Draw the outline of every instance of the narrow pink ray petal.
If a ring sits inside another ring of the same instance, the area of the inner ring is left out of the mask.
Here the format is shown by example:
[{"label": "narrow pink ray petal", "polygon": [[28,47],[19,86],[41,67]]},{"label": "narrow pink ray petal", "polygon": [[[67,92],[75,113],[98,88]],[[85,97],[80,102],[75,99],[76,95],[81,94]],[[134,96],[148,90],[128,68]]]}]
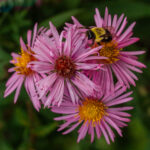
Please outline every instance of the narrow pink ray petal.
[{"label": "narrow pink ray petal", "polygon": [[104,128],[106,129],[112,141],[114,142],[114,138],[115,136],[112,130],[111,129],[105,121],[102,121],[103,123]]},{"label": "narrow pink ray petal", "polygon": [[95,127],[96,132],[98,140],[101,136],[101,132],[98,124],[96,124]]},{"label": "narrow pink ray petal", "polygon": [[28,30],[27,35],[27,44],[30,48],[31,46],[31,39],[32,31],[30,30]]},{"label": "narrow pink ray petal", "polygon": [[16,103],[19,95],[20,93],[21,88],[24,80],[23,76],[22,79],[19,84],[16,90],[15,96],[14,99],[14,103]]},{"label": "narrow pink ray petal", "polygon": [[108,20],[108,8],[106,6],[105,10],[104,21],[103,25],[104,23],[104,26],[107,26]]},{"label": "narrow pink ray petal", "polygon": [[21,36],[20,38],[20,44],[21,48],[25,51],[27,51],[27,48]]},{"label": "narrow pink ray petal", "polygon": [[107,106],[112,106],[120,104],[125,103],[134,99],[131,97],[128,98],[126,98],[115,101],[115,100],[107,103]]},{"label": "narrow pink ray petal", "polygon": [[115,31],[114,32],[116,33],[123,19],[124,15],[123,13],[119,18],[117,22],[115,27]]},{"label": "narrow pink ray petal", "polygon": [[112,26],[111,25],[111,15],[109,13],[108,20],[108,27]]},{"label": "narrow pink ray petal", "polygon": [[84,138],[88,130],[88,122],[87,122],[81,126],[83,126],[83,127],[80,133],[79,134],[77,141],[79,143],[80,140]]},{"label": "narrow pink ray petal", "polygon": [[105,138],[107,143],[110,144],[110,141],[105,129],[104,128],[102,122],[101,123],[99,126]]},{"label": "narrow pink ray petal", "polygon": [[97,22],[96,26],[97,24],[97,27],[102,27],[102,23],[103,23],[102,19],[100,15],[100,13],[97,7],[95,10],[96,11],[96,15],[94,16],[96,16],[95,21]]},{"label": "narrow pink ray petal", "polygon": [[127,56],[130,55],[140,55],[145,53],[145,51],[121,51],[120,54],[127,55]]},{"label": "narrow pink ray petal", "polygon": [[64,135],[69,133],[73,131],[75,128],[79,126],[80,122],[78,122],[75,124],[70,128],[61,134],[65,134]]},{"label": "narrow pink ray petal", "polygon": [[56,27],[51,23],[53,22],[49,22],[52,33],[55,39],[55,41],[58,47],[60,47],[59,40],[59,35],[56,29]]},{"label": "narrow pink ray petal", "polygon": [[112,26],[114,28],[115,28],[117,21],[117,15],[115,14],[113,19]]},{"label": "narrow pink ray petal", "polygon": [[120,56],[119,59],[120,59],[128,64],[130,64],[137,67],[142,68],[146,68],[146,66],[144,64],[133,59],[122,56]]},{"label": "narrow pink ray petal", "polygon": [[37,29],[38,23],[35,23],[33,31],[33,35],[32,42],[32,47],[34,47],[34,44],[36,39],[37,33]]},{"label": "narrow pink ray petal", "polygon": [[110,125],[117,131],[120,136],[122,136],[121,130],[120,129],[116,124],[116,123],[109,118],[105,116],[104,119],[105,117],[106,122]]},{"label": "narrow pink ray petal", "polygon": [[126,36],[127,35],[131,32],[132,32],[132,30],[134,27],[136,23],[137,22],[133,22],[127,29],[120,37],[118,40],[118,42],[121,42]]},{"label": "narrow pink ray petal", "polygon": [[124,18],[126,19],[124,19],[122,24],[120,28],[116,34],[116,36],[120,36],[120,35],[124,29],[127,23],[127,17]]},{"label": "narrow pink ray petal", "polygon": [[130,119],[117,116],[117,115],[110,113],[109,114],[110,117],[115,119],[118,120],[125,122],[130,122]]}]

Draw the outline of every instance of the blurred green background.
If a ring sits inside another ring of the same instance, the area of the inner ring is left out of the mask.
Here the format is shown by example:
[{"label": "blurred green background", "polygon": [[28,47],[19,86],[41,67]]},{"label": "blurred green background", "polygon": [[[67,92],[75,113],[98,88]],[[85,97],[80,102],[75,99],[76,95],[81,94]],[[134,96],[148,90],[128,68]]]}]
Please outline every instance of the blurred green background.
[{"label": "blurred green background", "polygon": [[[32,0],[18,0],[17,7],[7,5],[7,7],[2,9],[0,13],[0,150],[74,150],[134,150],[150,150],[150,77],[150,73],[149,69],[150,65],[150,11],[150,0],[74,0],[42,0],[38,1]],[[77,135],[76,131],[64,136],[56,131],[59,124],[53,121],[53,117],[58,115],[53,114],[47,109],[42,109],[39,113],[35,111],[23,87],[20,96],[16,105],[13,104],[13,94],[5,99],[2,97],[5,89],[5,84],[10,75],[6,70],[10,67],[9,60],[11,59],[10,54],[12,51],[19,52],[19,37],[22,36],[26,41],[26,33],[28,29],[32,29],[36,21],[41,25],[48,26],[49,19],[56,25],[59,31],[63,28],[65,22],[71,22],[70,16],[74,16],[78,18],[81,23],[87,26],[90,25],[94,25],[93,15],[95,12],[94,8],[98,7],[102,15],[104,14],[105,6],[108,6],[110,14],[119,14],[124,13],[128,18],[129,23],[136,21],[137,23],[134,29],[134,35],[141,38],[140,42],[128,48],[130,50],[147,50],[146,54],[140,57],[140,60],[147,65],[147,69],[143,69],[143,74],[136,74],[139,78],[136,88],[132,86],[134,101],[128,103],[129,105],[133,105],[135,109],[131,111],[132,116],[132,120],[129,124],[129,126],[123,129],[123,138],[120,138],[115,131],[116,136],[115,143],[111,143],[111,145],[107,145],[103,137],[99,140],[96,139],[93,144],[90,144],[90,137],[88,136],[78,144],[76,143]],[[2,6],[0,1],[0,8]]]}]

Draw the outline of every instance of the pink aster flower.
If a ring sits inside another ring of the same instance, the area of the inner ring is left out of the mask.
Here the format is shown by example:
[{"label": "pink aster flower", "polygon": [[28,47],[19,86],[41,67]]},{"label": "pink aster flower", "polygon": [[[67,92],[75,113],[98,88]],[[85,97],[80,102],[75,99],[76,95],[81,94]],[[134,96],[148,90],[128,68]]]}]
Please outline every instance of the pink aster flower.
[{"label": "pink aster flower", "polygon": [[[44,78],[37,83],[40,91],[39,93],[41,99],[43,96],[47,96],[44,103],[45,106],[55,105],[55,104],[59,105],[61,104],[65,89],[68,90],[71,97],[72,102],[75,103],[78,101],[78,92],[79,90],[90,95],[92,94],[94,90],[98,91],[101,88],[95,84],[86,76],[81,72],[84,70],[91,70],[98,69],[99,65],[95,64],[91,64],[86,62],[88,60],[97,59],[97,56],[93,56],[101,46],[93,49],[89,48],[86,48],[86,42],[75,26],[71,27],[66,34],[66,40],[63,36],[64,32],[59,35],[54,25],[50,21],[50,29],[53,35],[53,36],[49,37],[45,35],[38,38],[33,49],[37,53],[33,56],[39,60],[31,62],[32,69],[40,73],[46,73],[47,77]],[[106,57],[101,57],[102,59]]]},{"label": "pink aster flower", "polygon": [[[120,106],[120,105],[132,100],[132,99],[133,98],[129,96],[133,93],[131,92],[125,93],[123,92],[127,89],[124,87],[122,88],[120,84],[117,84],[114,89],[115,89],[113,94],[105,95],[102,97],[97,94],[94,93],[93,96],[89,97],[84,95],[84,97],[79,99],[78,104],[72,105],[71,100],[70,102],[70,97],[66,96],[64,101],[60,107],[54,106],[52,108],[52,112],[62,114],[64,115],[53,119],[57,121],[63,120],[66,122],[62,124],[58,130],[59,131],[66,129],[63,133],[63,134],[67,134],[71,132],[76,128],[80,126],[79,130],[78,131],[78,137],[77,142],[78,142],[83,139],[84,139],[87,133],[91,135],[91,142],[93,142],[96,134],[98,139],[103,135],[105,138],[107,143],[110,144],[110,139],[114,142],[115,135],[113,130],[114,128],[121,137],[122,135],[121,127],[122,128],[128,125],[126,123],[130,121],[129,117],[132,116],[128,113],[124,111],[127,111],[133,109],[133,107],[125,106]],[[118,107],[116,106],[119,105]]]},{"label": "pink aster flower", "polygon": [[11,54],[13,58],[10,62],[11,63],[15,66],[11,68],[7,71],[12,72],[14,72],[12,76],[9,79],[6,84],[6,89],[4,95],[4,97],[6,97],[16,90],[15,96],[14,99],[14,103],[16,103],[21,89],[23,82],[25,87],[25,88],[36,110],[39,110],[41,106],[40,102],[38,98],[37,90],[35,86],[35,82],[41,79],[41,75],[38,73],[34,71],[29,67],[28,68],[28,63],[34,60],[36,60],[33,54],[32,48],[33,48],[37,37],[43,32],[45,32],[45,34],[49,34],[47,30],[46,32],[46,29],[40,28],[41,29],[37,30],[37,24],[35,24],[33,32],[33,38],[32,35],[32,31],[30,30],[28,30],[27,35],[27,44],[25,44],[21,37],[20,40],[21,53],[19,54],[13,53]]},{"label": "pink aster flower", "polygon": [[[134,21],[126,30],[125,28],[127,24],[127,18],[126,16],[123,20],[124,14],[123,14],[118,18],[115,14],[113,18],[108,12],[108,10],[106,7],[104,19],[100,16],[98,9],[96,9],[96,13],[94,16],[95,22],[97,27],[102,27],[106,29],[111,33],[112,37],[112,41],[105,43],[102,42],[101,45],[103,45],[103,48],[99,51],[99,55],[102,56],[108,57],[108,59],[103,61],[105,70],[107,70],[107,71],[102,79],[103,80],[107,80],[111,81],[112,75],[111,69],[113,71],[118,81],[129,88],[130,88],[130,84],[134,85],[135,87],[135,80],[138,80],[137,76],[133,73],[133,71],[137,72],[142,73],[141,68],[145,68],[146,66],[140,62],[139,63],[137,55],[140,55],[145,53],[145,51],[125,51],[125,48],[130,45],[138,41],[139,39],[140,38],[132,37],[133,33],[133,29],[136,23]],[[106,74],[108,74],[110,75],[106,75]]]},{"label": "pink aster flower", "polygon": [[[99,12],[97,8],[96,9],[96,13],[94,16],[96,26],[89,27],[92,28],[94,27],[103,28],[109,31],[112,36],[112,40],[108,42],[99,42],[99,45],[95,42],[92,46],[92,48],[102,45],[103,46],[99,51],[99,56],[103,56],[108,58],[108,59],[97,61],[98,63],[103,64],[103,70],[98,71],[97,75],[98,75],[100,79],[100,83],[98,84],[102,85],[101,81],[102,82],[107,81],[107,84],[104,84],[103,88],[107,90],[109,86],[110,87],[109,91],[113,91],[114,89],[114,84],[113,77],[112,73],[114,73],[117,79],[121,84],[126,86],[130,89],[130,84],[135,86],[135,80],[138,80],[137,76],[132,72],[135,72],[142,73],[141,68],[145,68],[146,66],[142,63],[138,61],[138,59],[137,55],[140,55],[145,53],[145,51],[138,51],[140,50],[132,51],[126,51],[125,48],[130,45],[138,41],[140,39],[136,37],[132,37],[133,33],[133,29],[136,23],[134,21],[126,30],[125,28],[127,24],[127,17],[124,18],[124,14],[123,14],[119,17],[115,14],[113,18],[108,12],[108,10],[106,7],[104,19],[101,17]],[[82,29],[84,26],[74,17],[72,17],[73,22],[81,29],[81,32],[83,32]],[[91,77],[94,76],[96,71],[90,71],[88,72]],[[69,29],[67,28],[73,25],[68,23],[66,23],[67,27],[66,26],[65,30]]]}]

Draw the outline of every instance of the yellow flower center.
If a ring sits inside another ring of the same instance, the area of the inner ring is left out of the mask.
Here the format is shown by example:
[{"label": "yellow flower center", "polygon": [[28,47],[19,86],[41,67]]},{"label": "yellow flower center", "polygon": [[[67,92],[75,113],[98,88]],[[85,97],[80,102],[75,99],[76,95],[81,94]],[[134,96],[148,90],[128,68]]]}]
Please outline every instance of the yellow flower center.
[{"label": "yellow flower center", "polygon": [[[109,59],[101,60],[99,61],[105,64],[110,64],[115,62],[119,60],[118,57],[120,54],[119,53],[121,49],[118,49],[118,44],[114,41],[109,42],[105,43],[107,42],[101,42],[102,47],[103,46],[99,51],[100,56],[103,56],[108,58]],[[97,45],[93,46],[96,47],[96,46]]]},{"label": "yellow flower center", "polygon": [[28,75],[32,73],[34,72],[31,70],[31,69],[27,67],[28,63],[35,60],[35,58],[30,54],[34,52],[31,51],[31,49],[26,50],[28,51],[24,51],[21,47],[21,56],[16,58],[16,60],[13,60],[15,67],[16,65],[15,71],[19,72],[17,73],[19,74]]},{"label": "yellow flower center", "polygon": [[79,111],[80,121],[84,120],[85,122],[87,121],[91,122],[92,120],[92,125],[95,126],[95,123],[99,122],[100,124],[100,120],[104,117],[102,116],[107,115],[106,111],[107,107],[99,100],[97,99],[87,98],[83,101],[82,105],[80,105],[78,109]]}]

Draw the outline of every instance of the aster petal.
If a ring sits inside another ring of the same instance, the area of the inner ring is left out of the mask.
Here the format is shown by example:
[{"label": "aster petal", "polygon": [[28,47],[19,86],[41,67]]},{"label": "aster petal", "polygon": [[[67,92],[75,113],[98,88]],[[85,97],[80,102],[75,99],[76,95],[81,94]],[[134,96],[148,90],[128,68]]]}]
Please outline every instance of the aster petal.
[{"label": "aster petal", "polygon": [[[54,120],[58,121],[63,120],[67,120],[71,118],[71,117],[75,117],[73,116],[78,114],[70,114],[72,115],[68,115],[59,117],[55,117]],[[52,107],[52,112],[54,110]],[[56,111],[55,113],[57,113]]]},{"label": "aster petal", "polygon": [[126,107],[122,107],[114,108],[109,108],[110,111],[123,111],[132,110],[134,108],[130,106]]},{"label": "aster petal", "polygon": [[55,39],[55,41],[58,47],[60,47],[59,42],[59,35],[56,29],[56,27],[51,23],[53,22],[49,22],[50,28]]},{"label": "aster petal", "polygon": [[9,72],[14,72],[16,67],[11,67],[13,68],[9,68],[8,71]]},{"label": "aster petal", "polygon": [[66,56],[70,56],[71,50],[71,28],[70,28],[67,34],[66,40],[64,46],[64,52]]},{"label": "aster petal", "polygon": [[20,44],[21,48],[25,51],[27,51],[27,48],[21,36],[20,38]]},{"label": "aster petal", "polygon": [[129,74],[129,76],[135,80],[138,80],[137,76],[127,68],[124,64],[125,63],[121,63],[120,61],[120,63],[123,67],[127,74]]},{"label": "aster petal", "polygon": [[105,129],[104,129],[102,121],[101,124],[99,126],[105,138],[107,143],[110,144],[110,141]]},{"label": "aster petal", "polygon": [[76,63],[76,69],[78,70],[82,70],[80,69],[85,70],[97,70],[99,66],[99,64],[95,64],[85,63]]},{"label": "aster petal", "polygon": [[30,68],[35,71],[39,73],[48,73],[52,70],[54,70],[54,66],[51,64],[47,62],[33,61],[29,63],[28,66]]},{"label": "aster petal", "polygon": [[124,19],[122,24],[120,28],[116,34],[116,36],[120,36],[120,35],[125,27],[127,23],[127,17],[124,18],[126,19]]},{"label": "aster petal", "polygon": [[109,13],[108,18],[108,25],[106,26],[110,27],[111,25],[111,15]]},{"label": "aster petal", "polygon": [[129,58],[122,56],[118,57],[123,61],[127,63],[128,64],[130,64],[137,67],[142,68],[146,68],[146,66],[142,63],[128,57]]},{"label": "aster petal", "polygon": [[127,124],[121,121],[111,118],[118,126],[118,127],[122,128],[128,126]]},{"label": "aster petal", "polygon": [[23,77],[22,76],[18,77],[18,79],[16,80],[17,81],[10,84],[9,85],[6,89],[4,95],[4,97],[6,97],[12,93],[18,86],[18,84],[19,86],[21,81],[22,83]]},{"label": "aster petal", "polygon": [[120,37],[118,40],[118,42],[120,42],[131,32],[134,27],[136,23],[137,22],[133,22],[127,29]]},{"label": "aster petal", "polygon": [[14,72],[11,77],[10,77],[6,83],[6,86],[10,86],[10,84],[14,84],[18,79],[20,76],[16,73],[18,72]]},{"label": "aster petal", "polygon": [[56,73],[53,73],[51,74],[43,79],[42,78],[39,82],[38,80],[37,87],[38,87],[40,91],[39,95],[41,96],[38,98],[42,98],[46,92],[49,88],[50,87],[53,85],[57,78]]},{"label": "aster petal", "polygon": [[64,90],[64,80],[60,78],[58,79],[56,80],[58,81],[56,81],[54,86],[52,90],[51,90],[49,95],[48,96],[47,100],[44,105],[46,108],[46,106],[50,106],[51,104],[54,105],[58,102],[58,105],[59,107],[62,101]]},{"label": "aster petal", "polygon": [[60,131],[64,129],[72,123],[77,121],[77,118],[70,118],[68,121],[61,125],[59,129],[57,130]]},{"label": "aster petal", "polygon": [[114,28],[115,28],[117,21],[117,15],[115,14],[113,19],[112,26]]},{"label": "aster petal", "polygon": [[20,55],[16,53],[12,52],[11,55],[13,58],[14,59],[18,57],[20,57]]},{"label": "aster petal", "polygon": [[96,11],[96,15],[94,15],[95,20],[97,27],[102,27],[103,20],[100,15],[100,13],[97,7],[95,10]]},{"label": "aster petal", "polygon": [[133,71],[140,73],[142,73],[142,70],[139,69],[134,66],[130,65],[125,63],[124,65],[129,69],[131,69]]},{"label": "aster petal", "polygon": [[59,106],[61,107],[55,106],[53,106],[53,112],[58,113],[65,114],[69,114],[76,113],[76,108],[74,107],[65,107]]},{"label": "aster petal", "polygon": [[41,107],[40,100],[39,100],[37,91],[35,87],[35,84],[33,80],[33,76],[26,77],[28,78],[26,81],[28,85],[29,95],[33,104],[33,105],[38,112]]},{"label": "aster petal", "polygon": [[80,22],[73,16],[71,16],[72,19],[74,23],[75,24],[79,27],[83,27],[82,23],[81,25]]},{"label": "aster petal", "polygon": [[79,72],[75,73],[77,74],[75,78],[75,79],[72,80],[73,83],[82,91],[89,94],[90,96],[92,94],[94,90],[99,91],[100,90],[100,86],[99,86],[95,84],[88,78],[83,74]]},{"label": "aster petal", "polygon": [[145,53],[145,51],[121,51],[120,54],[129,56],[130,55],[140,55]]},{"label": "aster petal", "polygon": [[119,63],[114,64],[117,66],[120,71],[121,73],[122,71],[122,74],[131,84],[135,86],[136,85],[134,79],[133,81],[132,74],[130,77],[130,73],[125,69],[127,68],[123,68],[123,65],[122,68],[119,64]]},{"label": "aster petal", "polygon": [[27,35],[27,44],[30,48],[31,46],[31,39],[32,31],[30,30],[28,30]]},{"label": "aster petal", "polygon": [[110,109],[108,109],[108,112],[115,115],[122,117],[130,117],[132,116],[128,113],[119,111],[115,111]]},{"label": "aster petal", "polygon": [[111,113],[109,113],[109,117],[113,118],[117,120],[119,120],[125,122],[130,122],[130,119],[122,117],[119,116]]},{"label": "aster petal", "polygon": [[78,144],[79,142],[79,141],[85,137],[88,130],[88,122],[87,122],[81,126],[82,130],[81,129],[77,140]]},{"label": "aster petal", "polygon": [[122,135],[120,128],[116,125],[116,123],[106,116],[104,117],[106,121],[106,122],[116,130],[121,137]]},{"label": "aster petal", "polygon": [[108,20],[108,14],[109,16],[108,12],[108,8],[106,6],[105,10],[104,21],[104,26],[107,26]]},{"label": "aster petal", "polygon": [[140,40],[138,39],[140,38],[138,38],[134,37],[136,38],[131,38],[123,42],[120,42],[118,46],[118,49],[120,49],[128,46]]},{"label": "aster petal", "polygon": [[[115,89],[115,93],[110,93],[110,94],[103,97],[102,101],[106,102],[105,103],[110,101],[116,98],[122,94],[122,93],[126,91],[126,87],[124,85],[124,87],[117,89]],[[123,98],[124,98],[124,97],[123,96]]]},{"label": "aster petal", "polygon": [[107,103],[107,106],[112,106],[120,104],[125,103],[132,100],[134,98],[130,97],[129,98],[125,98],[120,100],[119,98],[119,100],[115,100]]},{"label": "aster petal", "polygon": [[124,14],[122,14],[119,18],[117,22],[115,27],[115,31],[114,32],[116,33],[121,23],[124,16]]},{"label": "aster petal", "polygon": [[125,84],[129,89],[130,87],[130,86],[127,79],[126,78],[121,71],[117,68],[115,64],[112,64],[112,68],[117,78],[120,83],[120,84],[124,85]]},{"label": "aster petal", "polygon": [[96,52],[102,48],[102,46],[101,46],[94,48],[90,50],[90,51],[80,55],[79,57],[75,59],[76,62],[80,62],[81,61],[87,57],[91,55],[96,53]]},{"label": "aster petal", "polygon": [[78,98],[77,94],[76,94],[74,89],[69,80],[66,81],[66,82],[68,89],[68,91],[70,95],[71,99],[74,105],[77,101],[78,103]]},{"label": "aster petal", "polygon": [[101,132],[98,124],[95,124],[95,128],[98,140],[101,136]]},{"label": "aster petal", "polygon": [[14,103],[16,103],[19,95],[20,93],[20,91],[24,80],[23,77],[19,84],[16,90],[15,96],[14,99]]},{"label": "aster petal", "polygon": [[91,135],[91,144],[94,140],[94,127],[93,127],[91,122],[90,121],[89,130],[89,131]]},{"label": "aster petal", "polygon": [[104,128],[106,129],[112,141],[114,142],[114,138],[115,136],[112,130],[111,129],[105,121],[102,121],[103,123]]},{"label": "aster petal", "polygon": [[71,125],[73,126],[64,132],[63,133],[64,135],[69,133],[73,131],[75,128],[79,126],[80,122],[75,123],[77,124]]},{"label": "aster petal", "polygon": [[33,31],[33,35],[32,42],[32,47],[34,47],[35,40],[37,35],[37,28],[38,24],[36,23],[35,23]]}]

